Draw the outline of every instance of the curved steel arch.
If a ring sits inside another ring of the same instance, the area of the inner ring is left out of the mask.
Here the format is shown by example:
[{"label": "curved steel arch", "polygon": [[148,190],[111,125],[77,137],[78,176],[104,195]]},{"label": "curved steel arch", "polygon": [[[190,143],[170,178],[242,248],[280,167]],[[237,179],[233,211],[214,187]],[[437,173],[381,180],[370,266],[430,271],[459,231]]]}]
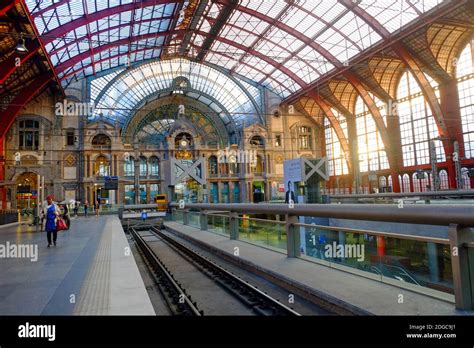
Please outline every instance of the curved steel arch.
[{"label": "curved steel arch", "polygon": [[[211,63],[206,62],[198,63],[204,65],[208,67],[216,70],[220,72],[239,86],[241,89],[247,96],[252,103],[262,124],[265,124],[266,122],[265,118],[263,117],[261,108],[247,90],[241,83],[238,79],[231,75],[224,69]],[[100,100],[107,90],[118,80],[123,77],[127,73],[131,70],[125,70],[118,74],[105,85],[101,92],[97,95],[96,100]],[[148,59],[140,62],[132,66],[131,69],[137,69],[144,65],[148,64],[154,61],[154,59]],[[202,93],[198,91],[194,91],[194,92]],[[106,75],[107,73],[103,74]]]},{"label": "curved steel arch", "polygon": [[[167,95],[175,89],[169,88],[165,89],[162,89],[152,94],[148,95],[136,104],[137,109],[134,113],[130,113],[130,117],[127,117],[125,122],[122,127],[123,129],[127,128],[136,113],[140,111],[140,108],[145,105],[146,101],[155,100],[159,99],[161,95],[169,96]],[[213,97],[192,89],[187,90],[183,88],[183,91],[193,92],[204,96],[214,102],[218,107],[222,109],[229,118],[229,123],[232,127],[230,130],[226,127],[228,130],[228,134],[238,134],[236,125],[232,118],[229,116],[230,114],[228,110],[221,104],[216,100]],[[200,103],[205,104],[201,101],[185,94],[187,98],[195,100]],[[226,126],[226,123],[221,119],[218,120],[222,121]],[[212,109],[209,105],[208,108]],[[218,113],[214,110],[216,114]]]},{"label": "curved steel arch", "polygon": [[[222,143],[225,143],[225,141],[230,142],[229,134],[225,131],[225,127],[223,127],[222,120],[216,123],[216,118],[210,113],[211,119],[206,111],[194,106],[189,105],[189,108],[199,113],[200,117],[205,118],[208,124],[212,126],[215,131],[217,136]],[[135,130],[130,130],[134,137],[139,132],[146,126],[146,122],[149,122],[149,117],[156,115],[164,108],[171,105],[178,105],[176,104],[162,104],[158,109],[150,111],[141,118],[136,125],[137,126]],[[193,127],[196,128],[198,134],[203,136],[203,130],[199,129],[196,125],[192,124]],[[128,131],[129,133],[128,127],[124,129],[124,133],[123,137],[129,136]],[[191,123],[188,117],[184,116],[185,119],[190,123]],[[157,129],[152,125],[153,128]],[[157,118],[158,122],[160,120]]]}]

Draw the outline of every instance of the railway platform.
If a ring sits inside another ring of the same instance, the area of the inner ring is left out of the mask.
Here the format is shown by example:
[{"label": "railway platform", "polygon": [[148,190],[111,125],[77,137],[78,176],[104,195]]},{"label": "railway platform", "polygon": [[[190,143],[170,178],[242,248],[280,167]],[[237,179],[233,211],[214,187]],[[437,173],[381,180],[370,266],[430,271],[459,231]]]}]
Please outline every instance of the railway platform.
[{"label": "railway platform", "polygon": [[337,269],[299,258],[289,258],[282,252],[237,240],[232,240],[227,236],[221,235],[172,221],[166,221],[165,225],[167,230],[188,241],[244,268],[250,270],[295,293],[333,311],[343,314],[370,315],[474,315],[474,311],[456,310],[454,302],[454,296],[448,294],[444,295],[436,294],[424,294]]},{"label": "railway platform", "polygon": [[0,229],[0,315],[156,315],[153,308],[118,217],[119,216],[107,216],[72,219],[71,230],[58,232],[57,246],[47,248],[46,232],[36,232],[36,227],[23,224]]}]

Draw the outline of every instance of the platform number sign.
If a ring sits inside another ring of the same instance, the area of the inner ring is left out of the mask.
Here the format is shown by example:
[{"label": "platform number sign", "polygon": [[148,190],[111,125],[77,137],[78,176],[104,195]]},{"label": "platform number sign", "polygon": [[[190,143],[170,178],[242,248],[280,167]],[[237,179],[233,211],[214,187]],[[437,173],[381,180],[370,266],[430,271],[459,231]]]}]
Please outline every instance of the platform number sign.
[{"label": "platform number sign", "polygon": [[141,215],[142,220],[145,221],[147,218],[147,212],[142,212]]}]

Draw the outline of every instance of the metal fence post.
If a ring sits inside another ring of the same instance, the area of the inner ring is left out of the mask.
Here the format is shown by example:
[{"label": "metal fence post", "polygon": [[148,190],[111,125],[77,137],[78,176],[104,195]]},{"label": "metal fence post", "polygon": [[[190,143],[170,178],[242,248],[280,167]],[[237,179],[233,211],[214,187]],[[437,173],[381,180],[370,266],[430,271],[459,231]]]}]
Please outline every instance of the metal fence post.
[{"label": "metal fence post", "polygon": [[206,210],[200,210],[200,222],[201,230],[206,231],[207,231],[208,225],[208,215]]},{"label": "metal fence post", "polygon": [[300,236],[299,232],[298,227],[293,225],[299,222],[298,216],[291,215],[287,215],[286,218],[286,224],[285,224],[287,240],[287,257],[292,258],[298,257],[301,255],[300,246]]},{"label": "metal fence post", "polygon": [[176,221],[176,208],[172,208],[171,211],[171,221]]},{"label": "metal fence post", "polygon": [[449,236],[451,251],[451,258],[455,299],[455,304],[457,309],[471,310],[474,309],[473,296],[473,281],[471,278],[469,266],[468,252],[467,248],[462,245],[465,243],[470,242],[474,239],[474,235],[472,234],[470,229],[456,224],[451,224],[449,227]]},{"label": "metal fence post", "polygon": [[234,212],[230,212],[229,214],[229,218],[230,222],[229,221],[230,235],[230,239],[234,240],[238,240],[239,238],[239,226],[238,213]]},{"label": "metal fence post", "polygon": [[184,209],[183,212],[183,225],[189,225],[189,209]]}]

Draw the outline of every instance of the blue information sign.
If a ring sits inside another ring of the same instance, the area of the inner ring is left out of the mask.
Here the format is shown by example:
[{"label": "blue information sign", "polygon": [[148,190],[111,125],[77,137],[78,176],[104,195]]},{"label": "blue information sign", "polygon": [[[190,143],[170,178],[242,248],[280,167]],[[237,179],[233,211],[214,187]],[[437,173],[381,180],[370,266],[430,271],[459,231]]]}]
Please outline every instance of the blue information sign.
[{"label": "blue information sign", "polygon": [[147,218],[147,212],[142,212],[141,214],[142,220],[146,220]]}]

